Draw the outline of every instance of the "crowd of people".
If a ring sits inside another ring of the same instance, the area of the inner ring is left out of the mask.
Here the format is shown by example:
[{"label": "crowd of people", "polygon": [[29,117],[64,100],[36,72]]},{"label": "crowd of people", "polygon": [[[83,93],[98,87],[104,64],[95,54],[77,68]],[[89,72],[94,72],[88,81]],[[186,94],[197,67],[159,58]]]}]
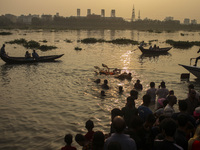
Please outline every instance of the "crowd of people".
[{"label": "crowd of people", "polygon": [[[155,87],[155,83],[153,82],[150,83],[150,87],[143,96],[142,99],[143,103],[138,107],[135,106],[135,102],[138,98],[138,92],[144,89],[143,88],[142,85],[138,79],[134,85],[134,89],[130,91],[130,96],[127,97],[125,106],[121,109],[115,108],[111,110],[111,116],[110,133],[104,133],[101,131],[94,131],[94,122],[91,120],[86,121],[85,127],[88,131],[85,135],[81,134],[75,134],[75,141],[81,146],[83,150],[200,150],[200,95],[194,88],[192,84],[188,86],[188,96],[184,99],[178,101],[173,90],[169,90],[167,89],[164,81],[162,81],[158,89]],[[76,150],[76,147],[71,146],[72,142],[72,135],[68,133],[65,137],[66,146],[60,149],[63,150]],[[105,90],[109,90],[108,80],[104,80],[103,84],[101,86],[101,96],[106,96]],[[178,104],[179,111],[175,113],[174,106],[176,104]],[[150,107],[151,104],[156,105],[156,110],[151,110]],[[123,92],[123,87],[119,85],[119,94]],[[101,84],[101,80],[97,79],[94,83]]]}]

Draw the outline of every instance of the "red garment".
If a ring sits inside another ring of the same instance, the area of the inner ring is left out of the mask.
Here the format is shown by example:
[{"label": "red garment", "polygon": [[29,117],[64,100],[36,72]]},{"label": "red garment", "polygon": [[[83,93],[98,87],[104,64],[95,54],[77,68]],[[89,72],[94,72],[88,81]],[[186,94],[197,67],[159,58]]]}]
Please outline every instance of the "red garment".
[{"label": "red garment", "polygon": [[66,145],[66,146],[61,148],[61,150],[77,150],[75,147]]},{"label": "red garment", "polygon": [[196,140],[195,140],[192,145],[192,150],[200,150],[200,141]]},{"label": "red garment", "polygon": [[93,138],[93,136],[95,132],[94,131],[90,131],[86,133],[88,134],[85,135],[86,140],[91,141]]}]

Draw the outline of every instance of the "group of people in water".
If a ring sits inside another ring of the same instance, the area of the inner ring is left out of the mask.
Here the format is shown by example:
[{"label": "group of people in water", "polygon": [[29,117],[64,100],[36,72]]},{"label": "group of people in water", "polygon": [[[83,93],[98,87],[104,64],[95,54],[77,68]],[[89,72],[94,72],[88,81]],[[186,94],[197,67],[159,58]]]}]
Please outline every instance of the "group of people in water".
[{"label": "group of people in water", "polygon": [[[126,100],[125,106],[121,108],[113,108],[111,111],[111,121],[109,133],[104,133],[101,131],[94,131],[94,122],[91,120],[86,121],[85,126],[88,132],[84,134],[75,134],[75,141],[81,146],[83,150],[200,150],[200,94],[194,89],[194,85],[190,84],[188,87],[188,94],[186,98],[181,100],[178,100],[173,90],[168,90],[163,80],[157,89],[155,83],[151,81],[149,89],[146,90],[142,98],[142,104],[138,107],[135,106],[135,101],[138,100],[138,94],[144,88],[138,79]],[[73,136],[71,134],[67,134],[64,139],[66,143],[65,147],[61,148],[61,150],[76,150],[76,148],[71,145]],[[102,90],[101,95],[106,97],[105,91],[110,89],[106,78],[101,86]],[[123,93],[123,87],[119,85],[119,93]],[[101,84],[101,80],[99,79],[95,80],[95,84]],[[178,103],[178,112],[173,108]],[[151,109],[151,105],[156,105],[156,110]]]}]

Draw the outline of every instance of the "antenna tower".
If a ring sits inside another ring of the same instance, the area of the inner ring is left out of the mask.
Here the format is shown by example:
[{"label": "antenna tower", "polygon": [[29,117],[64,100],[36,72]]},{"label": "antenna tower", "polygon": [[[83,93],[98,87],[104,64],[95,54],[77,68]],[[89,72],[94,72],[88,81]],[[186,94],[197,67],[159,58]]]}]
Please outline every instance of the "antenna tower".
[{"label": "antenna tower", "polygon": [[131,20],[132,22],[135,21],[135,13],[134,4],[133,6],[132,12],[132,16]]}]

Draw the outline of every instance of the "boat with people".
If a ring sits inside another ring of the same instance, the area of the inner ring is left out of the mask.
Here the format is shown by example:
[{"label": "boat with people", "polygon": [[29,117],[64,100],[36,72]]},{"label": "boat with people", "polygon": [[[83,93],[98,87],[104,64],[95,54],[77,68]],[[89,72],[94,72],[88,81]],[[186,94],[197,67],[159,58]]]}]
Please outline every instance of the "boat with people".
[{"label": "boat with people", "polygon": [[153,47],[145,48],[142,46],[137,47],[139,48],[142,53],[155,54],[161,54],[166,53],[173,47],[166,47],[162,48],[156,47],[157,48]]},{"label": "boat with people", "polygon": [[63,56],[65,54],[59,54],[61,55],[56,55],[42,56],[38,56],[40,57],[36,59],[32,57],[31,58],[21,57],[13,57],[6,55],[0,55],[1,59],[5,62],[11,64],[21,64],[30,63],[45,62],[51,62],[56,60],[54,59],[57,59]]},{"label": "boat with people", "polygon": [[[93,67],[99,71],[97,72],[98,71],[93,71],[97,74],[103,75],[101,74],[108,75],[113,75],[120,74],[121,73],[121,69],[114,68],[110,68],[106,65],[104,64],[101,65],[105,68],[101,69],[100,67],[96,66]],[[111,72],[110,69],[113,69]]]}]

